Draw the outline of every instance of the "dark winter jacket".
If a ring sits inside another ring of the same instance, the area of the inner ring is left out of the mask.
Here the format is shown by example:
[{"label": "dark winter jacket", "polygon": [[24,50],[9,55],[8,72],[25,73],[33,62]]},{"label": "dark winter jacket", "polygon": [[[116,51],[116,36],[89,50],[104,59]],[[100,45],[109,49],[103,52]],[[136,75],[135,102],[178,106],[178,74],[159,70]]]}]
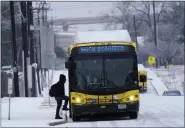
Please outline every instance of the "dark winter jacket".
[{"label": "dark winter jacket", "polygon": [[55,96],[56,97],[65,95],[65,90],[64,85],[66,81],[66,79],[65,75],[61,74],[60,77],[59,81],[55,84],[53,85],[52,86],[53,90],[52,88],[53,92],[54,90]]}]

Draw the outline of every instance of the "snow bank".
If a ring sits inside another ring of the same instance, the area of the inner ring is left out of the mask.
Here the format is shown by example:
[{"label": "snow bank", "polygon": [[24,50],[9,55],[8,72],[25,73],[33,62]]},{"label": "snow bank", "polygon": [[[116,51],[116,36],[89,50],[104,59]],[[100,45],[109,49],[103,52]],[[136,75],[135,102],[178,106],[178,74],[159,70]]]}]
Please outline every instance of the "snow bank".
[{"label": "snow bank", "polygon": [[153,70],[146,68],[149,80],[150,79],[152,80],[150,81],[153,86],[160,97],[161,95],[162,97],[163,92],[167,90],[168,90],[164,83],[162,82],[161,78],[159,78]]},{"label": "snow bank", "polygon": [[93,42],[109,41],[117,41],[130,42],[131,40],[130,36],[127,30],[112,30],[110,31],[90,31],[78,32],[76,33],[74,43],[78,43]]}]

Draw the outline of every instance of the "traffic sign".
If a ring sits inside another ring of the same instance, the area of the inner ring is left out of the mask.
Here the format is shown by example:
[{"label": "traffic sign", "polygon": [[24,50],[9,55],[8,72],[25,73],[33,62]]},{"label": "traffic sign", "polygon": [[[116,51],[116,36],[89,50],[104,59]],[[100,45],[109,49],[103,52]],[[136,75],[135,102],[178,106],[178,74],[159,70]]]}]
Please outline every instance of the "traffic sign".
[{"label": "traffic sign", "polygon": [[12,83],[13,85],[12,80],[12,78],[8,78],[8,94],[12,94],[13,92],[13,88]]},{"label": "traffic sign", "polygon": [[156,63],[155,57],[153,56],[149,56],[148,59],[148,63],[152,65]]},{"label": "traffic sign", "polygon": [[12,86],[8,86],[8,94],[12,94],[13,90]]},{"label": "traffic sign", "polygon": [[168,66],[169,68],[175,66],[172,64],[168,64]]}]

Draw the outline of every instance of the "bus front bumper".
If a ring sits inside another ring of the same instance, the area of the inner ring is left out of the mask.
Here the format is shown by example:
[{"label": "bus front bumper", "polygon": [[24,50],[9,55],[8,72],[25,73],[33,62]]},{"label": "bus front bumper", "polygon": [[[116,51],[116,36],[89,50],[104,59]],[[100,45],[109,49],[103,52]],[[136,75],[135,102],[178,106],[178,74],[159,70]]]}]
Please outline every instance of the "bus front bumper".
[{"label": "bus front bumper", "polygon": [[73,113],[76,114],[81,114],[79,115],[86,114],[92,114],[96,113],[100,114],[107,113],[112,113],[133,112],[139,111],[139,101],[135,102],[122,104],[88,104],[82,105],[72,104],[71,107]]}]

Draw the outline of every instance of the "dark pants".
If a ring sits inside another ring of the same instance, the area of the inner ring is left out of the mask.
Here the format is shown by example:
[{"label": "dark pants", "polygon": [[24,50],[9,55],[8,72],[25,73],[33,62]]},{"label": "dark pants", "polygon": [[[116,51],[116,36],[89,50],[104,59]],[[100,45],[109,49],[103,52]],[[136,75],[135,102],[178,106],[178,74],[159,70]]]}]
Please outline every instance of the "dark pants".
[{"label": "dark pants", "polygon": [[68,103],[69,99],[69,97],[64,95],[65,96],[55,97],[55,99],[57,102],[56,115],[57,118],[59,116],[59,112],[62,104],[62,100],[65,100],[65,102],[63,106],[63,108],[67,108]]}]

